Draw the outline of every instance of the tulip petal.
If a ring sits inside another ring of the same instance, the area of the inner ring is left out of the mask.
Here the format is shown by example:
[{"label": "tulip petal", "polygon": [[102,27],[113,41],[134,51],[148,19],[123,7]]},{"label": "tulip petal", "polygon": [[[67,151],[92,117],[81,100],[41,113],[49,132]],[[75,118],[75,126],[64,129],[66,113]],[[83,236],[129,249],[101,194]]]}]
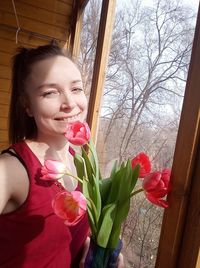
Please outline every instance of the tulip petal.
[{"label": "tulip petal", "polygon": [[65,135],[68,141],[73,144],[78,146],[86,144],[90,139],[91,133],[90,135],[90,130],[88,124],[85,122],[75,121],[77,122],[69,123],[67,125],[66,133]]},{"label": "tulip petal", "polygon": [[155,186],[156,188],[161,178],[161,172],[154,172],[145,177],[142,184],[145,191],[149,191],[153,189],[155,189]]},{"label": "tulip petal", "polygon": [[74,149],[70,146],[69,147],[69,153],[73,156],[75,156],[76,153]]},{"label": "tulip petal", "polygon": [[169,206],[169,203],[165,200],[160,199],[156,198],[150,194],[146,193],[146,196],[148,200],[152,203],[161,207],[166,208]]},{"label": "tulip petal", "polygon": [[55,197],[52,202],[52,206],[56,215],[61,218],[64,219],[64,223],[69,226],[72,226],[76,224],[80,219],[83,215],[85,213],[87,204],[86,205],[86,200],[82,193],[78,191],[74,191],[70,192],[66,191],[63,191],[58,193]]},{"label": "tulip petal", "polygon": [[170,171],[169,169],[161,172],[154,172],[145,177],[143,181],[143,185],[142,185],[146,195],[147,199],[154,204],[165,208],[168,207],[168,203],[166,200],[160,199],[163,198],[169,193],[171,189],[171,185],[169,181],[170,179]]},{"label": "tulip petal", "polygon": [[139,177],[142,178],[143,178],[150,173],[151,169],[151,163],[148,156],[144,153],[143,152],[139,154],[136,157],[131,160],[131,163],[133,170],[135,166],[139,164],[140,166]]},{"label": "tulip petal", "polygon": [[167,188],[170,180],[171,170],[169,169],[164,169],[162,172],[162,180],[165,184]]},{"label": "tulip petal", "polygon": [[44,162],[44,166],[42,166],[41,171],[41,175],[43,176],[39,177],[43,180],[57,180],[61,178],[64,174],[66,170],[66,168],[64,164],[62,162],[54,160],[45,160]]}]

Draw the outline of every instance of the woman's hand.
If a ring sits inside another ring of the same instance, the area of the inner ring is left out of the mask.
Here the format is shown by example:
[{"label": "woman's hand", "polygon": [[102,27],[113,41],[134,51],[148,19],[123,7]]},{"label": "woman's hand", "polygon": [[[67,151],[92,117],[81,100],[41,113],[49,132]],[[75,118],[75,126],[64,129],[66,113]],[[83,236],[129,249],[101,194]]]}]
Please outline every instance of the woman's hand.
[{"label": "woman's hand", "polygon": [[120,253],[118,259],[118,263],[117,268],[125,268],[123,255],[124,254]]},{"label": "woman's hand", "polygon": [[[87,237],[84,244],[83,253],[82,257],[79,264],[79,268],[84,268],[84,265],[87,254],[89,249],[90,243],[90,237]],[[118,263],[117,268],[125,268],[124,263],[123,255],[120,252],[118,259]]]},{"label": "woman's hand", "polygon": [[84,265],[87,254],[89,249],[90,243],[90,237],[87,237],[84,244],[83,249],[83,254],[79,264],[79,268],[84,268]]}]

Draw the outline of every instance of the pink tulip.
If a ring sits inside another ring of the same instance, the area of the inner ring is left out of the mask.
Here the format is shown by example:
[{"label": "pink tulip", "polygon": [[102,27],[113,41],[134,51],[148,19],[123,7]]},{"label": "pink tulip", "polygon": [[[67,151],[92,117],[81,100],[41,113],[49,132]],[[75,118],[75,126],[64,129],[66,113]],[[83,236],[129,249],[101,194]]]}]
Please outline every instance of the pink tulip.
[{"label": "pink tulip", "polygon": [[90,140],[90,136],[91,136],[89,127],[87,123],[85,122],[75,121],[77,122],[72,123],[68,123],[67,126],[66,133],[65,135],[68,141],[73,144],[76,145],[80,146],[85,144]]},{"label": "pink tulip", "polygon": [[66,191],[63,191],[58,193],[55,197],[52,202],[52,206],[54,211],[57,216],[65,220],[66,221],[64,221],[67,226],[74,226],[84,214],[86,210],[87,202],[86,204],[86,199],[82,193],[78,191],[74,191],[70,192]]},{"label": "pink tulip", "polygon": [[57,180],[61,178],[64,174],[66,171],[66,166],[61,162],[54,160],[45,160],[44,165],[41,169],[41,175],[42,173],[41,179],[44,180]]},{"label": "pink tulip", "polygon": [[154,172],[145,177],[143,181],[143,188],[145,192],[147,199],[154,204],[155,204],[162,207],[167,208],[169,204],[168,203],[167,201],[162,199],[163,198],[168,194],[171,189],[170,179],[170,175],[171,173],[170,169],[165,169],[161,172]]},{"label": "pink tulip", "polygon": [[151,163],[148,156],[143,152],[139,153],[136,157],[131,160],[131,163],[133,170],[134,168],[138,163],[140,166],[139,177],[142,178],[143,178],[149,174],[151,170]]}]

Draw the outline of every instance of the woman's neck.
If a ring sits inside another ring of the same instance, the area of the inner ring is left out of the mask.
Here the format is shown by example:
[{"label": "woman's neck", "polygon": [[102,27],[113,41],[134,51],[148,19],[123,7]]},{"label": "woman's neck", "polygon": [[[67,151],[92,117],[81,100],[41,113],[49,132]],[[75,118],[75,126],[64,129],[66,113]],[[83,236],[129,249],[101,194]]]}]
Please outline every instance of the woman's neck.
[{"label": "woman's neck", "polygon": [[[58,137],[58,139],[47,139],[49,138],[42,139],[37,138],[34,140],[27,140],[25,141],[29,147],[36,156],[42,165],[44,165],[44,161],[48,159],[60,161],[64,163],[65,163],[69,173],[73,174],[74,176],[78,175],[76,173],[76,169],[74,165],[74,162],[73,157],[69,152],[69,144],[66,139],[67,138],[62,139],[62,137]],[[74,179],[73,178],[68,176],[64,176],[60,181],[63,186],[68,190],[71,191],[76,189],[78,181]]]},{"label": "woman's neck", "polygon": [[27,143],[31,149],[36,155],[42,163],[47,159],[55,159],[53,160],[61,161],[65,163],[69,161],[69,158],[71,158],[69,154],[69,144],[64,136],[62,137],[59,136],[58,138],[46,137],[45,138],[40,136],[33,140],[28,140],[26,141]]}]

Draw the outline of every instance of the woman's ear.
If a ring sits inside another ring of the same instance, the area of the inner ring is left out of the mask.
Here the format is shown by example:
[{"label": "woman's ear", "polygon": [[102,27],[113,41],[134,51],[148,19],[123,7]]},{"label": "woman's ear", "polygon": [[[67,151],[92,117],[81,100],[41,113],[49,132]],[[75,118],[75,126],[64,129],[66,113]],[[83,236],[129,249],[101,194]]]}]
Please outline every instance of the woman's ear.
[{"label": "woman's ear", "polygon": [[29,103],[29,102],[26,96],[22,95],[24,96],[20,96],[20,100],[21,104],[24,108],[26,112],[29,117],[33,117],[33,115],[30,108]]},{"label": "woman's ear", "polygon": [[29,117],[33,117],[33,115],[30,108],[29,107],[25,107],[27,108],[25,109],[27,114],[28,114]]}]

